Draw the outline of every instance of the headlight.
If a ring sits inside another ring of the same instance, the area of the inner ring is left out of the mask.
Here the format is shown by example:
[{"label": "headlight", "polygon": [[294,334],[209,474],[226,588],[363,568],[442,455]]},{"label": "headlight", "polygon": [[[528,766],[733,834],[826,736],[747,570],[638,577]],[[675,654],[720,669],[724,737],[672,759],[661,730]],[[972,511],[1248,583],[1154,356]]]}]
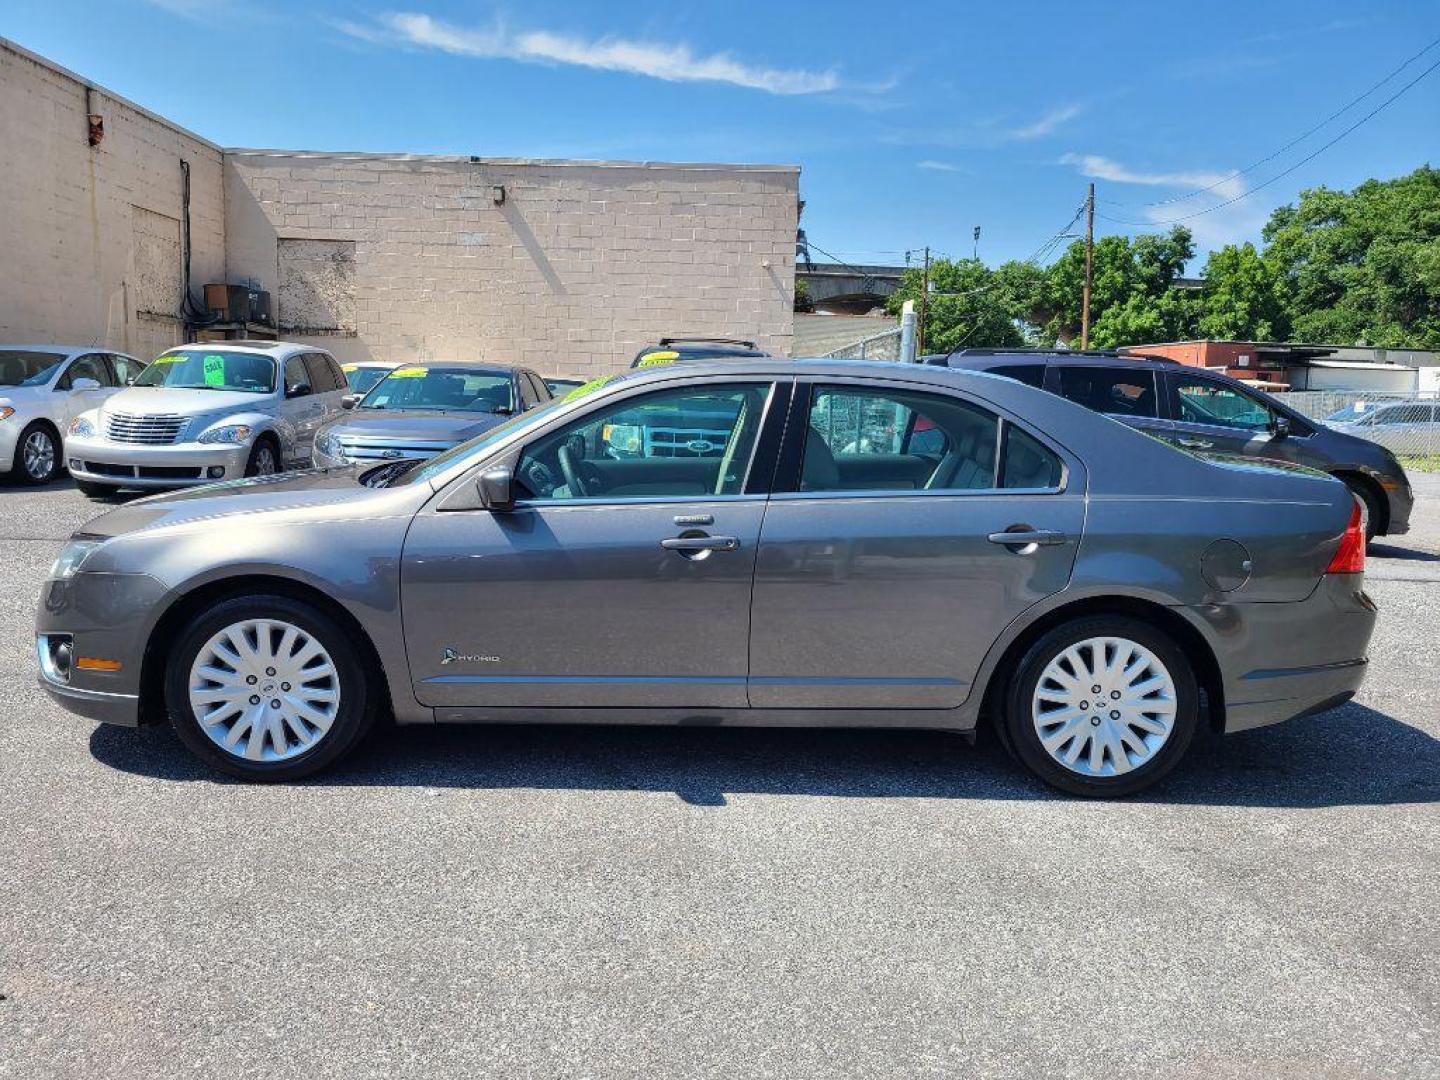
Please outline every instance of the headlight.
[{"label": "headlight", "polygon": [[14,415],[15,409],[9,406],[0,406],[0,420],[4,420]]},{"label": "headlight", "polygon": [[86,437],[93,436],[95,432],[94,426],[91,421],[82,417],[76,417],[70,424],[68,430],[68,434],[74,436]]},{"label": "headlight", "polygon": [[247,425],[227,425],[209,430],[201,434],[197,439],[198,443],[209,444],[225,443],[230,444],[241,444],[247,441],[252,431],[251,427]]},{"label": "headlight", "polygon": [[50,570],[49,580],[67,580],[74,576],[88,556],[106,541],[97,539],[71,539],[65,544]]},{"label": "headlight", "polygon": [[332,429],[320,433],[316,439],[316,450],[323,456],[334,458],[339,458],[343,456],[339,437]]}]

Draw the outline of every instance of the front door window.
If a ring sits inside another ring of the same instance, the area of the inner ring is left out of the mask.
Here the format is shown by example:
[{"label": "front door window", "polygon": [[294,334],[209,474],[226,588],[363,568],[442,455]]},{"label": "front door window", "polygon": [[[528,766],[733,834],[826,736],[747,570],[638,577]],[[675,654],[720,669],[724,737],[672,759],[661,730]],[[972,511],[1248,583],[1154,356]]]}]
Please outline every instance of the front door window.
[{"label": "front door window", "polygon": [[1227,428],[1252,433],[1268,431],[1272,426],[1272,412],[1262,402],[1235,387],[1207,378],[1170,373],[1172,415],[1177,422]]}]

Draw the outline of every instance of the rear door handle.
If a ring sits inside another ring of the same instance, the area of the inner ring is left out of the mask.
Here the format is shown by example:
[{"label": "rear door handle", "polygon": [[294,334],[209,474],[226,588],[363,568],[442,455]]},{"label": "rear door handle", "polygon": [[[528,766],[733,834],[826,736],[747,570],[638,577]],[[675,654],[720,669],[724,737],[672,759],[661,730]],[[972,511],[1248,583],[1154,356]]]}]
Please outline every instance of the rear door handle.
[{"label": "rear door handle", "polygon": [[734,551],[740,548],[739,538],[726,536],[700,536],[696,537],[677,537],[660,540],[660,546],[668,550],[691,551]]},{"label": "rear door handle", "polygon": [[987,539],[992,543],[1015,547],[1032,545],[1051,546],[1063,544],[1067,539],[1065,533],[1049,530],[1019,530],[990,533]]}]

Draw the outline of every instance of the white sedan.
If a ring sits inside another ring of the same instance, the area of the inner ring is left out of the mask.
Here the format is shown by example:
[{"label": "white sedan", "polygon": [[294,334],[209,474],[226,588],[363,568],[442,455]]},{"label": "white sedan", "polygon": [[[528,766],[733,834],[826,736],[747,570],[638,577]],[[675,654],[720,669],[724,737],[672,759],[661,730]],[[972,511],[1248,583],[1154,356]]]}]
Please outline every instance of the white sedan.
[{"label": "white sedan", "polygon": [[36,485],[48,483],[58,475],[63,463],[62,439],[73,417],[99,406],[104,400],[134,381],[146,365],[132,356],[96,348],[49,345],[0,345],[0,472],[8,469],[17,480]]}]

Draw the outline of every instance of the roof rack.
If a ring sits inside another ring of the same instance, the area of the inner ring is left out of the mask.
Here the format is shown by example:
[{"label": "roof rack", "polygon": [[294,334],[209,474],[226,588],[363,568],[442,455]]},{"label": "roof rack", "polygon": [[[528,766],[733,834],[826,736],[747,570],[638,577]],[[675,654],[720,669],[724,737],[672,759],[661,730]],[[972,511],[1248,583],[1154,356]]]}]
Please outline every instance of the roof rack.
[{"label": "roof rack", "polygon": [[966,347],[947,355],[960,356],[1008,354],[1068,357],[1087,357],[1141,360],[1163,363],[1176,364],[1180,362],[1167,356],[1108,349],[1029,348],[1024,347]]},{"label": "roof rack", "polygon": [[693,343],[698,344],[721,344],[738,346],[751,349],[758,348],[754,341],[716,337],[663,337],[658,340],[661,347],[666,347],[677,344]]}]

